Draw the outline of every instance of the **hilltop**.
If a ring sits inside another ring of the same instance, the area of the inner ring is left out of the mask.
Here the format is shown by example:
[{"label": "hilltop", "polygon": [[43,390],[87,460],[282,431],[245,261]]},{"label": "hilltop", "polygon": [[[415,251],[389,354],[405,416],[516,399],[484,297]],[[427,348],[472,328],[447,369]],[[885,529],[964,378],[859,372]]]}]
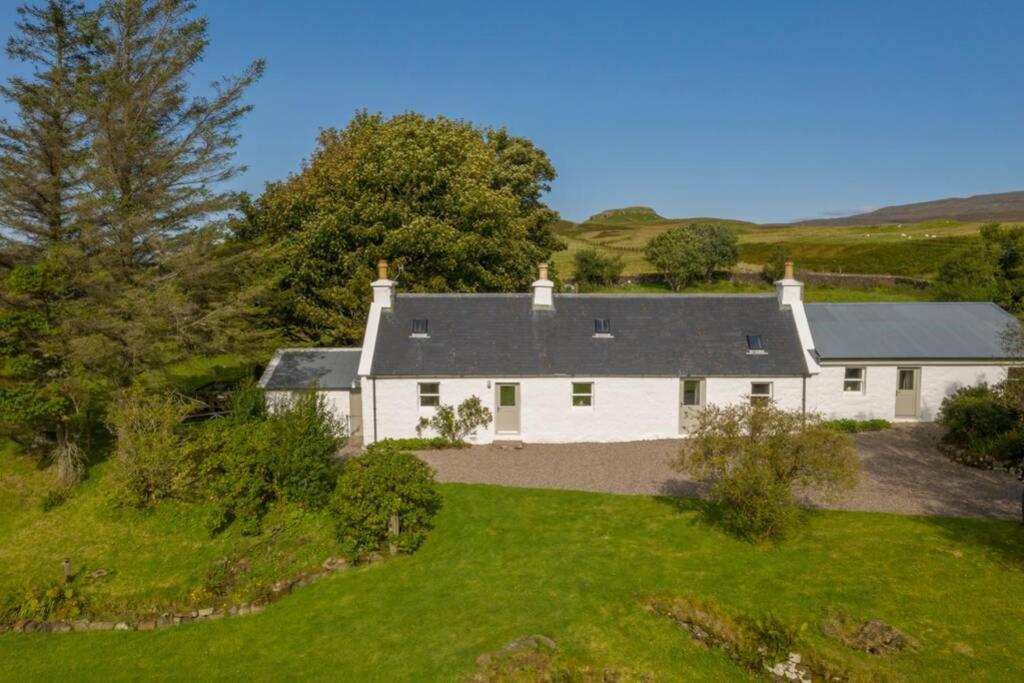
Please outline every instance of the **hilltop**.
[{"label": "hilltop", "polygon": [[1008,192],[976,195],[964,198],[957,197],[885,207],[874,211],[844,217],[827,219],[811,219],[796,221],[793,225],[846,226],[919,223],[927,221],[948,220],[963,222],[1005,222],[1024,221],[1024,191]]}]

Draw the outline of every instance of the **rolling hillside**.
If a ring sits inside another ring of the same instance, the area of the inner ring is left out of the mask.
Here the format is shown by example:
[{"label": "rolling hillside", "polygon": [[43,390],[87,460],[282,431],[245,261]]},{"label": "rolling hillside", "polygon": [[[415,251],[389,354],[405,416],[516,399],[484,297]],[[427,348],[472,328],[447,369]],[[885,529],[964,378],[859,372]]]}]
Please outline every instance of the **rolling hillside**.
[{"label": "rolling hillside", "polygon": [[780,247],[796,260],[799,268],[813,271],[896,275],[916,277],[932,277],[942,260],[975,239],[982,221],[935,220],[910,224],[838,225],[834,224],[762,225],[737,220],[706,217],[667,219],[646,206],[604,210],[581,224],[562,220],[556,227],[556,232],[569,248],[556,254],[553,260],[563,273],[572,273],[572,257],[579,249],[592,247],[619,254],[625,261],[627,275],[651,272],[651,267],[644,258],[643,249],[651,238],[674,226],[700,221],[724,222],[733,225],[739,234],[742,267],[755,270],[770,257],[775,247]]},{"label": "rolling hillside", "polygon": [[811,224],[821,226],[844,226],[916,223],[939,220],[953,220],[963,222],[1013,222],[1024,221],[1024,191],[977,195],[964,198],[951,198],[885,207],[871,212],[838,218],[801,221],[794,223],[801,225]]}]

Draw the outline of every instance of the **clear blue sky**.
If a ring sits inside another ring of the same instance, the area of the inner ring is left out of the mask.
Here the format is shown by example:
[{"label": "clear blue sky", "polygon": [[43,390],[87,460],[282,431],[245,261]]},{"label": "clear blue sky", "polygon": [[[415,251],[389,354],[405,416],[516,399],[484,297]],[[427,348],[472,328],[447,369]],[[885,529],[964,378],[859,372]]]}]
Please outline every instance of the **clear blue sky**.
[{"label": "clear blue sky", "polygon": [[[668,216],[707,215],[773,221],[853,212],[859,209],[949,196],[1024,189],[1024,1],[729,1],[642,3],[566,2],[336,2],[305,0],[199,0],[200,11],[210,18],[212,45],[196,80],[206,83],[218,74],[234,73],[255,56],[268,59],[267,77],[250,94],[256,109],[245,124],[238,157],[250,170],[237,184],[252,191],[295,170],[311,151],[318,128],[344,125],[358,107],[391,114],[407,110],[467,119],[529,137],[549,153],[559,173],[548,202],[570,219],[581,219],[606,207],[645,204]],[[10,33],[16,2],[4,0],[0,31]]]}]

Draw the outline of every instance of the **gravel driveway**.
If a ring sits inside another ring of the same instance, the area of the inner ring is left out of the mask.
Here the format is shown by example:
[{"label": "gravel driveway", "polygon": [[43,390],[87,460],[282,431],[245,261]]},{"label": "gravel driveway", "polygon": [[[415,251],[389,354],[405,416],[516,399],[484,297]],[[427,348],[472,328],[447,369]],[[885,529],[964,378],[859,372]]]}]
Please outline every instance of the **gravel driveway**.
[{"label": "gravel driveway", "polygon": [[[672,469],[669,462],[678,452],[680,440],[661,440],[608,444],[543,444],[474,446],[469,449],[429,451],[418,454],[437,470],[439,481],[651,495],[699,496],[703,488]],[[828,508],[942,516],[1018,519],[1020,514],[1020,483],[1008,473],[976,470],[951,462],[935,449],[941,430],[933,424],[899,425],[887,431],[858,434],[856,440],[863,467],[858,486],[841,500],[821,505]]]}]

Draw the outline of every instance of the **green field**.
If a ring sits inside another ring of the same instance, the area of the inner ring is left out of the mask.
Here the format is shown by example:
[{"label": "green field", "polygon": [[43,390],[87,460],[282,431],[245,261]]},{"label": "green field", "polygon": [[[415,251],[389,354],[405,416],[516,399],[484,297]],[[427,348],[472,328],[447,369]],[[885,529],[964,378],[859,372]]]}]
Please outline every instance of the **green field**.
[{"label": "green field", "polygon": [[[775,246],[781,246],[796,262],[799,269],[813,271],[895,275],[926,278],[933,276],[945,257],[976,239],[980,224],[942,220],[916,224],[850,227],[757,225],[738,221],[722,221],[734,225],[739,235],[742,262],[751,266],[763,265]],[[568,245],[568,250],[556,253],[554,261],[564,275],[571,273],[573,254],[581,248],[594,247],[621,255],[626,264],[625,275],[652,272],[643,255],[644,247],[651,238],[672,227],[690,222],[703,220],[718,221],[712,218],[665,219],[653,214],[629,210],[579,224],[563,221],[556,228],[557,235]]]},{"label": "green field", "polygon": [[[566,665],[618,669],[655,680],[750,680],[747,674],[719,652],[704,649],[644,604],[654,596],[687,596],[710,602],[732,615],[773,616],[800,630],[800,648],[831,660],[861,680],[1012,680],[1022,676],[1024,602],[1013,597],[1024,579],[1024,531],[1011,522],[907,517],[870,513],[807,512],[802,536],[778,546],[758,546],[735,540],[704,519],[695,503],[668,499],[443,484],[444,506],[428,541],[417,554],[342,573],[297,591],[260,614],[152,632],[104,632],[61,634],[8,634],[0,636],[0,680],[189,680],[290,679],[458,681],[476,672],[476,658],[524,635],[545,634],[559,643],[558,659]],[[174,502],[153,513],[115,513],[101,503],[96,485],[87,485],[73,502],[45,515],[34,508],[34,491],[43,475],[4,454],[0,579],[5,586],[57,573],[64,552],[115,572],[106,592],[143,603],[181,594],[216,558],[256,539],[209,539],[196,522],[202,506]],[[918,641],[919,649],[882,658],[861,653],[823,635],[821,625],[825,609],[841,610],[860,620],[883,619]],[[307,540],[291,554],[311,559],[330,549],[314,523],[298,519],[289,538]]]}]

